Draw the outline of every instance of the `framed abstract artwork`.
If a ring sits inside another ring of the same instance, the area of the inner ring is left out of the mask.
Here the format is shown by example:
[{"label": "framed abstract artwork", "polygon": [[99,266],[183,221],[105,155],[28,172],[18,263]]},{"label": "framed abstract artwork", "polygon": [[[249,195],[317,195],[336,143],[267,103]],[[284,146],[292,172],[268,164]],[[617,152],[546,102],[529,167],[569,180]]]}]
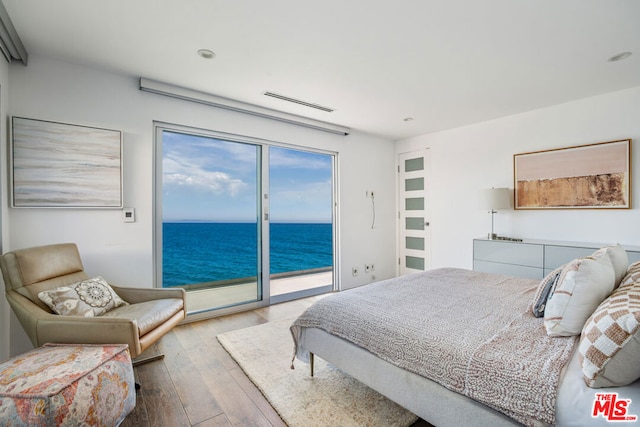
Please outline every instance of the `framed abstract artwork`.
[{"label": "framed abstract artwork", "polygon": [[631,209],[631,139],[622,140],[518,154],[514,154],[514,209]]},{"label": "framed abstract artwork", "polygon": [[11,124],[12,133],[11,142],[11,173],[12,207],[57,207],[80,208],[119,208],[123,207],[122,188],[122,131],[18,117],[12,117]]}]

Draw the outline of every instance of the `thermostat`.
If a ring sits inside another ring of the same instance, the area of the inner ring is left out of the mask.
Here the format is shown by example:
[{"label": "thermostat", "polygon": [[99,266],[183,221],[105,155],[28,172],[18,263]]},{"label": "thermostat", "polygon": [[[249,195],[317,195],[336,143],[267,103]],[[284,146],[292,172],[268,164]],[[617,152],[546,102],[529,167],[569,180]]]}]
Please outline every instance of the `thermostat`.
[{"label": "thermostat", "polygon": [[135,222],[135,212],[134,208],[123,208],[123,221],[126,222]]}]

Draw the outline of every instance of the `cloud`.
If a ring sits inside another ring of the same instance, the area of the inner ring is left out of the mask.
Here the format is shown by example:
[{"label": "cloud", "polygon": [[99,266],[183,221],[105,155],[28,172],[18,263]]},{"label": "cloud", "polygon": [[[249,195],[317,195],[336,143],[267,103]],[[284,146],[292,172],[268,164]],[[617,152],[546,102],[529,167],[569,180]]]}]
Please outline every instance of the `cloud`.
[{"label": "cloud", "polygon": [[174,154],[163,157],[163,187],[175,186],[186,187],[196,190],[212,192],[216,194],[228,194],[232,196],[238,195],[248,185],[240,179],[235,178],[225,172],[212,170],[207,170],[192,159],[187,158],[183,158]]},{"label": "cloud", "polygon": [[330,158],[328,155],[300,151],[281,148],[272,147],[270,151],[270,162],[271,166],[278,167],[298,168],[307,169],[326,169],[331,167]]},{"label": "cloud", "polygon": [[272,189],[272,199],[285,202],[294,201],[304,201],[309,204],[328,203],[330,207],[332,194],[331,187],[331,180],[328,181],[312,182],[305,183],[301,182],[297,183],[294,188],[281,187]]},{"label": "cloud", "polygon": [[227,141],[212,137],[168,132],[164,132],[162,138],[163,148],[163,155],[172,157],[177,156],[187,159],[189,163],[200,164],[216,164],[224,166],[234,165],[234,168],[256,168],[256,146],[249,144]]},{"label": "cloud", "polygon": [[332,214],[332,203],[331,180],[306,183],[299,183],[293,188],[280,187],[272,190],[270,201],[271,220],[281,222],[331,222]]}]

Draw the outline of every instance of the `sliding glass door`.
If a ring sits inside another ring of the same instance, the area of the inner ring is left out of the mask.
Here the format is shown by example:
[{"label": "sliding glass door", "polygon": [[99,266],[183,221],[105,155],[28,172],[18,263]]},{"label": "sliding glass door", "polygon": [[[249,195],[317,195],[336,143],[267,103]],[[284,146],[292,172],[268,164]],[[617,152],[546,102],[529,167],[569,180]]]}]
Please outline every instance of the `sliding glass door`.
[{"label": "sliding glass door", "polygon": [[259,220],[259,175],[261,168],[261,146],[229,141],[209,136],[163,130],[161,134],[162,154],[162,223],[161,274],[163,287],[183,286],[188,292],[188,308],[191,313],[262,300],[260,244],[261,224]]},{"label": "sliding glass door", "polygon": [[333,187],[334,155],[280,147],[249,139],[222,137],[214,133],[173,126],[158,126],[156,133],[156,265],[156,281],[163,287],[181,287],[187,290],[188,312],[192,314],[253,303],[261,305],[333,290],[334,254]]},{"label": "sliding glass door", "polygon": [[333,155],[280,147],[270,147],[269,152],[270,222],[269,226],[270,282],[270,293],[272,301],[279,301],[331,291],[333,287],[333,211],[332,207],[333,193]]}]

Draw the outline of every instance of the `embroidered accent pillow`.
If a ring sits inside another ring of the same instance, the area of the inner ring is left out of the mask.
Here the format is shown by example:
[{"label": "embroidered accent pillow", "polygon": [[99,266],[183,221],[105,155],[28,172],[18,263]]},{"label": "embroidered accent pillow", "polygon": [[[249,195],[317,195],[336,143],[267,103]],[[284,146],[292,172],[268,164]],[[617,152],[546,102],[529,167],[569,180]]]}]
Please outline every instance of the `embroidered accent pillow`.
[{"label": "embroidered accent pillow", "polygon": [[99,316],[114,308],[124,305],[128,305],[128,303],[121,299],[102,277],[98,276],[81,282],[38,293],[38,297],[57,314],[62,315],[92,317]]},{"label": "embroidered accent pillow", "polygon": [[578,350],[584,378],[587,386],[594,388],[629,385],[640,377],[640,311],[640,280],[618,289],[608,298],[602,302],[587,322],[583,330]]},{"label": "embroidered accent pillow", "polygon": [[544,317],[544,312],[549,296],[552,294],[556,287],[564,266],[561,266],[550,273],[544,278],[543,278],[538,287],[533,302],[532,310],[534,317],[539,318]]},{"label": "embroidered accent pillow", "polygon": [[599,255],[576,259],[565,265],[558,279],[558,284],[548,300],[544,312],[544,325],[549,336],[572,336],[580,334],[586,321],[602,301],[608,297],[614,289],[615,281],[615,273],[609,255],[604,252]]}]

